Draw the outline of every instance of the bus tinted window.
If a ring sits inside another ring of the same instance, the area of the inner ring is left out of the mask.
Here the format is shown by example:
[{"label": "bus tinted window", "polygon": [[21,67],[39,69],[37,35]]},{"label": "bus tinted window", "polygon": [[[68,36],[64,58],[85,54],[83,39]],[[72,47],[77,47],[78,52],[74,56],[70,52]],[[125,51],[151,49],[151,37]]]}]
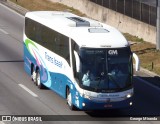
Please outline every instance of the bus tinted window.
[{"label": "bus tinted window", "polygon": [[59,55],[65,59],[66,59],[69,64],[70,64],[69,47],[69,39],[68,37],[61,34],[41,24],[30,19],[26,18],[25,21],[25,33],[27,37],[37,43],[50,50]]}]

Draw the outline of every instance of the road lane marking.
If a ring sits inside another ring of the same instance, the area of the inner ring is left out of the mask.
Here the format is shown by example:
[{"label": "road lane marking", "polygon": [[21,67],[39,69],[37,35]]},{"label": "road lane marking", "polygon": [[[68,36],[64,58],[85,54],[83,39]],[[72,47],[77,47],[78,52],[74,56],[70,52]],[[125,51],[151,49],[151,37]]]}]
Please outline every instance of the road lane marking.
[{"label": "road lane marking", "polygon": [[[143,78],[137,77],[133,77],[148,85],[153,88],[154,88],[158,90],[160,90],[160,88],[159,88],[156,86],[147,81],[142,79]],[[134,76],[136,76],[135,74]]]},{"label": "road lane marking", "polygon": [[25,86],[22,84],[18,84],[18,85],[29,93],[33,96],[36,97],[38,97],[38,95],[33,92]]},{"label": "road lane marking", "polygon": [[2,121],[0,121],[0,124],[6,124]]},{"label": "road lane marking", "polygon": [[9,34],[9,33],[2,29],[0,29],[0,31],[4,33],[5,34]]}]

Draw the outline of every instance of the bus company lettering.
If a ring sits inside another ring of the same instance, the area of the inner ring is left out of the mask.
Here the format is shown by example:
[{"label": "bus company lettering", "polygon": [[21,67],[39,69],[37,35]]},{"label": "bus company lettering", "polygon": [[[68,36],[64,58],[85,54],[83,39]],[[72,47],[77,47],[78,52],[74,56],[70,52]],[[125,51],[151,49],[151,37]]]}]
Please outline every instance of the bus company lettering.
[{"label": "bus company lettering", "polygon": [[51,56],[46,53],[48,52],[45,52],[45,59],[46,59],[50,62],[59,67],[62,68],[62,64],[63,66],[62,62],[61,62],[57,60],[53,57],[51,57]]},{"label": "bus company lettering", "polygon": [[109,50],[108,53],[110,55],[118,55],[118,51],[116,50]]}]

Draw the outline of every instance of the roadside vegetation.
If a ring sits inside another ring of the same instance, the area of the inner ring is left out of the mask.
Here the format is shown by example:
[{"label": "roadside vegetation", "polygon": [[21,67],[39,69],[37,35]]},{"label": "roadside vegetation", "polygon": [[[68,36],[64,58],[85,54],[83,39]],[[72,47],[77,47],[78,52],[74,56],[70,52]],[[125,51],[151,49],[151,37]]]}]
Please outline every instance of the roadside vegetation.
[{"label": "roadside vegetation", "polygon": [[54,11],[69,11],[77,15],[84,16],[86,15],[80,12],[80,11],[75,9],[71,7],[69,7],[65,5],[58,3],[54,3],[48,0],[9,0],[31,11],[39,11],[43,10]]},{"label": "roadside vegetation", "polygon": [[124,34],[128,41],[131,41],[132,43],[131,47],[132,51],[136,53],[139,57],[141,62],[141,66],[146,69],[150,71],[152,71],[160,75],[160,51],[156,50],[156,45],[154,44],[149,43],[140,38],[139,38],[135,36],[133,36],[127,33],[124,33]]},{"label": "roadside vegetation", "polygon": [[[132,51],[136,53],[139,57],[141,62],[141,66],[144,68],[154,72],[160,75],[160,51],[158,51],[156,50],[156,46],[153,44],[146,42],[141,38],[139,38],[135,36],[133,36],[127,33],[124,33],[124,34],[128,41],[131,41],[133,44],[131,46]],[[86,15],[77,10],[71,7],[69,7],[65,5],[58,3],[54,3],[48,0],[9,0],[31,11],[42,10],[46,10],[63,11],[69,11],[73,13],[81,16],[85,16]]]}]

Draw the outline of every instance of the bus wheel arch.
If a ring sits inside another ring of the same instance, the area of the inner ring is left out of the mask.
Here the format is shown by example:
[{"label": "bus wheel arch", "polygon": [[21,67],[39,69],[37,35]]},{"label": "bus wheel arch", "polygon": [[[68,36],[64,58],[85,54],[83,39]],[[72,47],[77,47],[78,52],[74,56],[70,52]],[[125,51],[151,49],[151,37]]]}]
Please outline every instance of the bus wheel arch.
[{"label": "bus wheel arch", "polygon": [[69,86],[66,86],[66,97],[67,103],[70,109],[71,110],[75,110],[75,107],[72,102],[72,94],[71,94]]},{"label": "bus wheel arch", "polygon": [[33,74],[34,68],[34,64],[32,62],[31,64],[31,76]]},{"label": "bus wheel arch", "polygon": [[[36,69],[34,68],[34,64],[32,62],[31,67],[31,78],[34,83],[36,82]],[[37,67],[36,66],[36,68],[37,68]]]}]

